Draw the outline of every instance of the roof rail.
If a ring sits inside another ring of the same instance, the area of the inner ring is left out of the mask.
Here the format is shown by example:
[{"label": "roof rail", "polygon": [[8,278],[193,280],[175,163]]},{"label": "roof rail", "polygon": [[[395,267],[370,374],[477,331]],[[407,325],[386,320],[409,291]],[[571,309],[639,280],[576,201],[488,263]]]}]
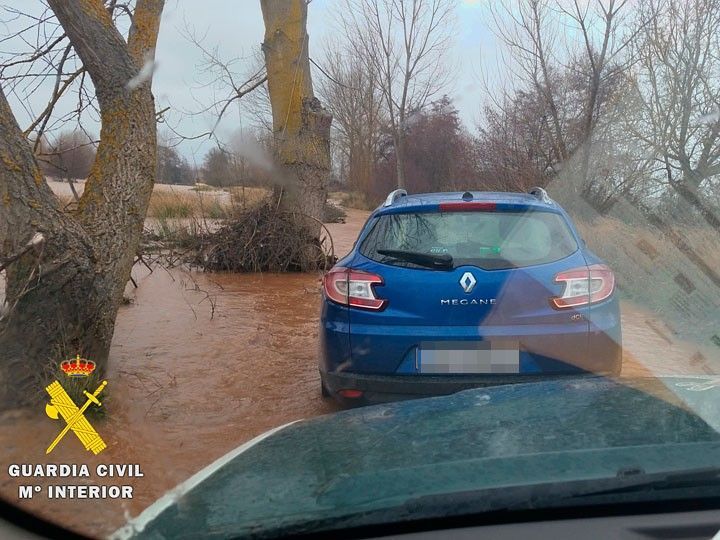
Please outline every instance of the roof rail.
[{"label": "roof rail", "polygon": [[382,207],[387,207],[393,205],[399,198],[407,196],[407,191],[404,189],[397,189],[389,193]]},{"label": "roof rail", "polygon": [[548,204],[553,204],[554,201],[549,197],[545,189],[537,186],[530,189],[528,193],[536,198],[542,202]]}]

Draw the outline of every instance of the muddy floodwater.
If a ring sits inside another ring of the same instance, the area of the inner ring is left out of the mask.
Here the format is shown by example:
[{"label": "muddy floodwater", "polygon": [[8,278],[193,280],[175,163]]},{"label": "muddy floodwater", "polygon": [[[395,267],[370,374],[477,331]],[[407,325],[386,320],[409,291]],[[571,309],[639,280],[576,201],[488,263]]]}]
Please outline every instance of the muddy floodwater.
[{"label": "muddy floodwater", "polygon": [[[82,530],[109,532],[122,522],[124,509],[134,515],[167,490],[239,444],[275,426],[291,421],[336,411],[332,402],[321,399],[317,366],[317,319],[319,295],[319,276],[313,275],[227,275],[192,274],[159,270],[142,278],[132,304],[123,308],[117,323],[104,405],[107,409],[107,419],[95,424],[109,448],[94,460],[71,435],[46,460],[45,449],[59,428],[39,411],[38,417],[16,419],[9,431],[3,430],[1,446],[17,450],[3,467],[3,480],[7,481],[7,463],[101,463],[140,463],[145,477],[130,480],[135,487],[133,501],[93,502],[93,507],[108,506],[99,514],[95,509],[90,520],[95,522],[88,530],[87,514],[73,524]],[[42,505],[42,512],[65,522],[70,513],[55,514],[53,505]],[[85,500],[68,505],[79,509]],[[5,449],[3,459],[10,457]],[[38,437],[38,424],[43,433]]]},{"label": "muddy floodwater", "polygon": [[[3,498],[16,502],[19,484],[35,483],[7,476],[10,463],[88,463],[92,471],[97,463],[140,463],[144,477],[121,480],[135,487],[132,500],[69,501],[49,500],[43,496],[22,501],[23,507],[92,535],[112,532],[129,515],[135,515],[163,493],[236,446],[277,425],[338,410],[331,401],[321,399],[317,363],[318,315],[321,283],[319,274],[214,274],[157,269],[152,273],[137,266],[134,272],[139,288],[127,290],[132,302],[120,309],[112,347],[104,403],[108,418],[92,422],[109,447],[96,458],[85,451],[75,437],[69,436],[47,457],[44,450],[61,429],[38,409],[37,414],[9,413],[2,417],[0,487]],[[350,210],[346,223],[329,225],[338,255],[347,253],[368,213]],[[46,479],[42,484],[91,483],[96,479],[94,473],[89,480]]]},{"label": "muddy floodwater", "polygon": [[[6,413],[0,420],[0,446],[3,450],[0,472],[0,493],[7,500],[17,504],[19,484],[121,484],[133,486],[132,500],[49,500],[42,494],[21,502],[22,507],[96,537],[113,531],[129,517],[134,516],[169,489],[240,444],[269,429],[294,420],[335,412],[335,404],[320,397],[317,351],[320,276],[316,274],[207,274],[157,269],[152,273],[135,269],[139,287],[128,291],[132,302],[121,307],[112,348],[103,406],[107,412],[106,418],[91,421],[109,447],[97,457],[85,451],[76,438],[68,435],[48,457],[44,451],[62,427],[45,416],[44,411]],[[648,319],[659,329],[663,324],[635,306],[623,304],[626,357],[624,376],[682,373],[705,373],[708,368],[688,363],[695,350],[687,343],[673,342],[648,329]],[[90,478],[13,479],[7,474],[10,463],[86,463],[93,472]],[[350,210],[346,223],[330,225],[338,255],[348,251],[368,213]],[[99,463],[139,464],[143,477],[97,479],[93,471]]]}]

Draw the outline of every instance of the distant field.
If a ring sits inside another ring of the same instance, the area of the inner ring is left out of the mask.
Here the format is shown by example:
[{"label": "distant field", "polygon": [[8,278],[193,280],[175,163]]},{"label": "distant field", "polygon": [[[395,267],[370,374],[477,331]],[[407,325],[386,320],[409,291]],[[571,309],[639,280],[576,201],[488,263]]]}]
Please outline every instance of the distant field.
[{"label": "distant field", "polygon": [[[148,212],[148,217],[161,218],[178,218],[205,217],[215,219],[225,217],[235,208],[240,208],[254,205],[269,193],[267,189],[250,187],[236,187],[220,189],[204,185],[193,186],[183,185],[155,184]],[[65,203],[71,203],[73,199],[71,188],[67,182],[48,179],[48,184],[56,195]],[[75,181],[75,188],[80,196],[84,189],[84,181]]]},{"label": "distant field", "polygon": [[328,194],[329,200],[334,201],[338,203],[345,208],[349,209],[366,210],[372,210],[378,205],[370,202],[366,196],[358,192],[354,192],[335,191]]}]

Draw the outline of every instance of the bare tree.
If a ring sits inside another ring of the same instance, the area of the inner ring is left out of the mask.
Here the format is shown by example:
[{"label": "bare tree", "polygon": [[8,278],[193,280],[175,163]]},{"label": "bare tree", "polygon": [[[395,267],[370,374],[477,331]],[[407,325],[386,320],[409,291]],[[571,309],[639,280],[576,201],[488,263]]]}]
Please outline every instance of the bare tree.
[{"label": "bare tree", "polygon": [[587,175],[583,189],[582,196],[597,213],[604,214],[610,211],[618,201],[646,201],[654,194],[652,183],[653,159],[636,139],[629,135],[633,130],[639,112],[639,101],[633,77],[625,77],[618,81],[610,103],[605,106],[601,114],[594,124],[592,135],[592,151],[588,154]]},{"label": "bare tree", "polygon": [[257,55],[249,59],[242,57],[223,57],[219,46],[211,47],[205,44],[207,35],[199,36],[194,28],[186,26],[184,33],[187,40],[202,53],[203,62],[199,67],[198,75],[200,88],[211,89],[213,93],[213,99],[195,100],[199,103],[197,110],[184,112],[189,116],[209,116],[214,119],[213,127],[208,131],[196,134],[180,134],[174,127],[170,130],[176,140],[189,140],[203,138],[214,138],[220,148],[225,144],[217,138],[216,133],[218,127],[227,113],[231,110],[231,105],[244,103],[243,98],[258,92],[264,87],[267,80],[265,66]]},{"label": "bare tree", "polygon": [[576,63],[581,65],[587,82],[583,89],[584,99],[582,118],[580,125],[580,141],[582,145],[580,164],[580,177],[584,187],[587,183],[589,166],[593,141],[593,133],[600,117],[603,98],[607,100],[610,96],[613,88],[634,60],[626,54],[637,33],[630,31],[625,17],[628,0],[597,0],[593,2],[583,2],[573,0],[571,8],[567,8],[562,1],[557,4],[561,12],[565,14],[582,36],[583,51]]},{"label": "bare tree", "polygon": [[76,352],[88,356],[104,368],[113,334],[115,320],[139,241],[156,171],[156,116],[150,83],[152,56],[158,33],[163,0],[137,0],[126,42],[101,0],[48,0],[48,3],[93,84],[102,123],[97,155],[75,214],[66,214],[43,178],[30,146],[17,124],[3,91],[0,89],[0,202],[0,245],[2,249],[0,268],[6,268],[6,304],[0,317],[0,407],[26,400],[33,377],[48,365]]},{"label": "bare tree", "polygon": [[413,111],[417,111],[448,86],[450,71],[448,67],[447,51],[453,35],[454,10],[455,2],[448,0],[345,0],[340,17],[344,31],[355,53],[371,70],[382,94],[396,155],[397,185],[402,188],[406,183],[404,144],[408,121]]},{"label": "bare tree", "polygon": [[[545,135],[540,140],[547,139],[550,171],[556,175],[563,167],[573,164],[573,177],[583,190],[591,183],[588,178],[593,149],[603,152],[606,148],[594,147],[594,134],[600,120],[617,102],[617,94],[635,58],[630,54],[631,46],[639,30],[631,25],[626,0],[561,1],[557,0],[515,0],[491,5],[493,28],[512,56],[503,63],[502,70],[509,70],[514,80],[512,88],[494,102],[495,107],[500,108],[517,101],[507,93],[534,95],[538,98],[535,105]],[[576,37],[580,36],[579,48]]]},{"label": "bare tree", "polygon": [[78,130],[61,132],[53,142],[41,143],[36,154],[44,174],[69,180],[87,178],[95,158],[95,142],[83,132]]},{"label": "bare tree", "polygon": [[638,95],[641,102],[641,115],[632,132],[659,164],[662,181],[697,207],[717,226],[719,221],[708,213],[701,199],[702,191],[709,178],[720,176],[720,36],[720,0],[689,0],[685,2],[661,2],[657,0],[647,0],[642,3],[641,14],[644,29],[638,48],[640,70],[637,80]]},{"label": "bare tree", "polygon": [[559,56],[559,31],[556,23],[552,19],[551,0],[517,0],[512,2],[504,2],[489,5],[492,18],[492,28],[506,47],[512,59],[503,59],[502,70],[510,70],[513,87],[504,96],[493,100],[495,106],[499,108],[514,101],[506,95],[514,91],[535,92],[540,98],[541,114],[550,138],[555,163],[565,162],[570,156],[566,132],[566,108],[557,103],[562,97],[557,88],[557,69],[553,60]]},{"label": "bare tree", "polygon": [[338,150],[338,157],[347,170],[347,183],[350,188],[364,194],[369,193],[373,181],[375,162],[383,132],[387,124],[382,108],[382,99],[374,71],[368,70],[365,64],[338,43],[333,43],[327,47],[319,85],[319,90],[334,118],[333,141]]},{"label": "bare tree", "polygon": [[[0,76],[6,96],[31,119],[28,126],[23,126],[23,133],[34,140],[34,150],[47,137],[51,138],[56,131],[68,129],[68,124],[75,124],[75,129],[92,138],[85,130],[86,120],[96,121],[100,114],[96,97],[89,75],[65,31],[46,1],[24,5],[19,8],[7,4],[0,7],[0,22],[8,28],[18,29],[3,38],[3,43],[10,45],[3,53],[3,60],[0,64]],[[102,0],[116,28],[126,28],[130,26],[133,12],[129,3],[112,0]],[[29,97],[42,89],[46,80],[53,81],[53,88],[44,107],[40,110],[35,110]],[[64,101],[66,106],[58,107]]]},{"label": "bare tree", "polygon": [[478,127],[478,134],[476,143],[477,165],[481,173],[482,188],[503,191],[525,191],[534,186],[544,186],[550,181],[556,159],[551,131],[547,129],[544,99],[535,92],[518,92],[514,95],[504,94],[495,106],[489,105],[484,108],[482,121]]},{"label": "bare tree", "polygon": [[268,90],[272,108],[273,130],[276,141],[277,155],[286,177],[286,195],[298,203],[303,212],[314,218],[309,226],[318,234],[320,225],[314,220],[322,220],[327,194],[327,185],[330,169],[330,130],[332,117],[322,106],[313,92],[309,58],[309,39],[306,29],[308,2],[304,0],[260,0],[265,26],[265,35],[262,47],[265,57]]}]

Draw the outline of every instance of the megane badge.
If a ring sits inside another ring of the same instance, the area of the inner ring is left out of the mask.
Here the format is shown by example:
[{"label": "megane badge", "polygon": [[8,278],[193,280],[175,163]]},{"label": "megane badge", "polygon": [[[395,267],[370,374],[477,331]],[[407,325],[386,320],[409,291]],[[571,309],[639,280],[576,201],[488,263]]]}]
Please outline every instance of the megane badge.
[{"label": "megane badge", "polygon": [[473,274],[469,272],[465,272],[461,278],[460,277],[459,283],[463,289],[465,293],[470,293],[473,289],[477,282]]}]

